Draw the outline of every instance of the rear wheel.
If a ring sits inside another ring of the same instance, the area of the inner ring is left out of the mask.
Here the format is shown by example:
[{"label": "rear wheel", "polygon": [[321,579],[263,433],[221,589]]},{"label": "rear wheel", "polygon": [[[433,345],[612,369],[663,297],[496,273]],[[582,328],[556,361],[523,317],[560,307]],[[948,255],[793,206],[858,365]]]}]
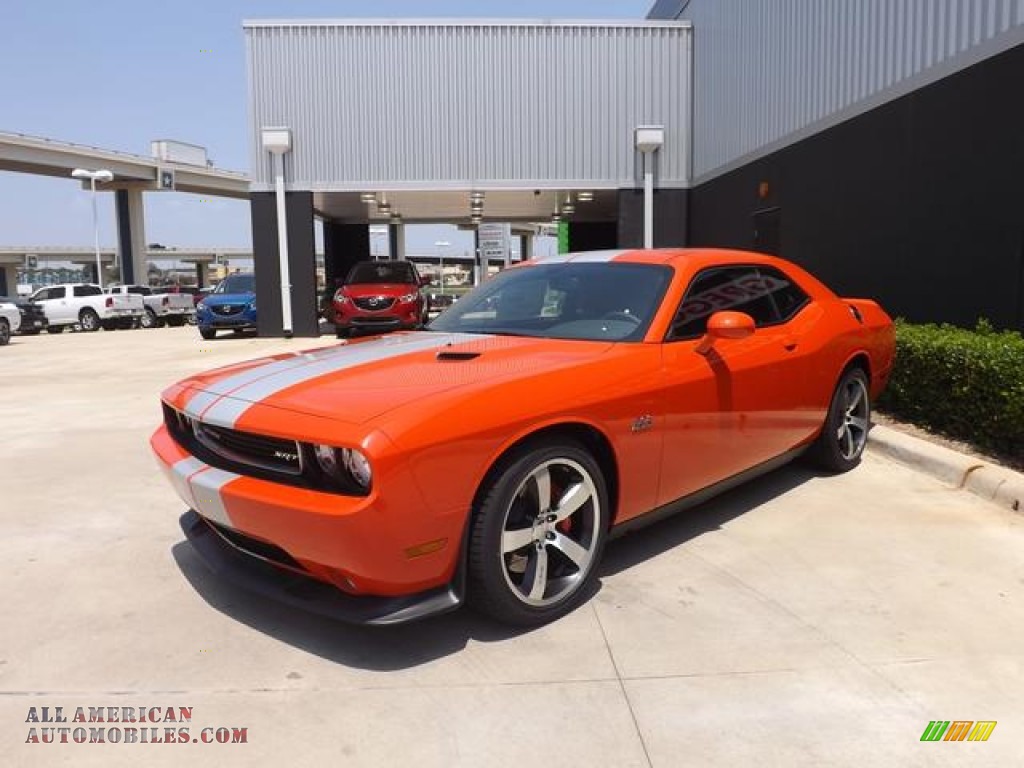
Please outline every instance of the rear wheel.
[{"label": "rear wheel", "polygon": [[9,343],[11,335],[10,323],[6,318],[0,317],[0,346],[6,345]]},{"label": "rear wheel", "polygon": [[79,325],[83,331],[92,332],[99,330],[100,326],[100,321],[96,312],[89,308],[83,308],[79,315]]},{"label": "rear wheel", "polygon": [[140,328],[147,329],[158,327],[159,322],[155,313],[156,312],[147,306],[140,320]]},{"label": "rear wheel", "polygon": [[58,334],[62,333],[65,329],[65,325],[49,325],[47,328],[47,332],[51,334]]},{"label": "rear wheel", "polygon": [[605,481],[599,466],[588,452],[572,440],[547,440],[526,445],[505,458],[491,475],[481,503],[472,521],[469,544],[469,599],[476,607],[500,621],[520,625],[538,625],[560,617],[574,608],[586,593],[602,553],[608,525],[609,506]]},{"label": "rear wheel", "polygon": [[217,334],[217,331],[213,329],[200,328],[199,331],[202,338],[206,340],[211,340],[215,338]]},{"label": "rear wheel", "polygon": [[167,317],[166,324],[170,327],[182,327],[185,323],[185,318],[178,316]]},{"label": "rear wheel", "polygon": [[845,472],[856,466],[860,461],[866,445],[871,413],[868,378],[861,368],[850,368],[843,375],[834,392],[822,431],[812,447],[810,456],[821,468],[834,472]]}]

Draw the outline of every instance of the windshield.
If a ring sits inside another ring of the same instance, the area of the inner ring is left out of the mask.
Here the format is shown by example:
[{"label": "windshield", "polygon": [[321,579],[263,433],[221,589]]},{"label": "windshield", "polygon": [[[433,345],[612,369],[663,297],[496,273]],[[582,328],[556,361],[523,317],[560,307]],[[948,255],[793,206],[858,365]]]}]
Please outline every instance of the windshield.
[{"label": "windshield", "polygon": [[415,284],[417,281],[411,265],[406,262],[362,262],[355,265],[350,272],[345,282],[347,284],[373,284],[392,283]]},{"label": "windshield", "polygon": [[473,290],[429,324],[428,331],[469,332],[586,340],[642,341],[672,277],[672,268],[658,265],[601,263],[560,263],[524,267],[506,271]]},{"label": "windshield", "polygon": [[213,293],[224,294],[228,294],[251,293],[255,292],[253,274],[234,274],[227,277],[219,283]]}]

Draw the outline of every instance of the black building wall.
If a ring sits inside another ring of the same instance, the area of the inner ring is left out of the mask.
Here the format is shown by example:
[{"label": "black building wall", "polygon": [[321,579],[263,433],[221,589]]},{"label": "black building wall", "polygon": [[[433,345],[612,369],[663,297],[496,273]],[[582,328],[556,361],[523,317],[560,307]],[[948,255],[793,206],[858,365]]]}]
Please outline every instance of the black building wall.
[{"label": "black building wall", "polygon": [[982,315],[1003,327],[1024,327],[1024,46],[1017,47],[696,187],[690,194],[690,244],[772,249],[812,270],[841,294],[878,298],[890,313],[916,321],[945,321],[970,326]]}]

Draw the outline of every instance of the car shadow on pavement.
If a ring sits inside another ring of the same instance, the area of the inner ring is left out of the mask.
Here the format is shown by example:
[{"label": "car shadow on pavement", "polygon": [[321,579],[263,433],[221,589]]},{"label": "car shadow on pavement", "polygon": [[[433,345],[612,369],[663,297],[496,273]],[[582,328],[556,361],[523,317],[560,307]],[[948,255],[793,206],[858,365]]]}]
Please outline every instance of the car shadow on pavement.
[{"label": "car shadow on pavement", "polygon": [[198,594],[212,607],[233,619],[299,649],[337,663],[356,668],[379,671],[392,671],[420,666],[463,650],[470,639],[480,642],[497,642],[516,636],[530,630],[500,625],[464,607],[452,612],[407,625],[387,627],[355,626],[268,600],[218,577],[207,568],[185,540],[172,546],[171,553],[182,573]]},{"label": "car shadow on pavement", "polygon": [[[410,625],[391,627],[366,627],[350,625],[265,599],[216,576],[200,560],[187,542],[181,541],[172,547],[172,555],[187,581],[209,605],[230,618],[303,651],[346,666],[375,671],[392,671],[417,667],[463,650],[471,639],[478,642],[501,642],[531,630],[501,625],[466,607]],[[600,577],[613,575],[719,527],[819,475],[799,464],[791,464],[698,506],[609,543],[596,579],[580,606],[585,607],[601,589]]]},{"label": "car shadow on pavement", "polygon": [[690,509],[686,509],[663,520],[625,535],[607,544],[598,573],[599,577],[614,575],[709,532],[719,529],[725,524],[778,497],[814,478],[825,476],[798,460],[726,492]]}]

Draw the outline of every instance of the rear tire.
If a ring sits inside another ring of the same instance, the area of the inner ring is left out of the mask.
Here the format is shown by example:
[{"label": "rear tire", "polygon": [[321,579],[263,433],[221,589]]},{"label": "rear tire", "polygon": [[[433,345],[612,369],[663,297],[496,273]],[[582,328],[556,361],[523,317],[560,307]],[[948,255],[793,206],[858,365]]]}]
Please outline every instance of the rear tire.
[{"label": "rear tire", "polygon": [[200,328],[199,330],[201,337],[205,340],[211,340],[215,338],[217,334],[217,331],[213,329],[208,329]]},{"label": "rear tire", "polygon": [[476,608],[504,623],[533,627],[557,619],[575,608],[587,593],[603,551],[610,514],[606,484],[599,465],[583,447],[569,439],[548,439],[523,445],[503,459],[489,475],[481,501],[470,524],[468,568],[469,600]]},{"label": "rear tire", "polygon": [[871,408],[868,379],[862,368],[856,367],[846,370],[834,391],[822,430],[809,452],[809,456],[813,462],[826,471],[840,473],[848,471],[859,464],[866,446],[871,414]]},{"label": "rear tire", "polygon": [[145,311],[140,320],[140,327],[144,329],[149,329],[158,327],[159,322],[155,313],[151,308],[146,307]]},{"label": "rear tire", "polygon": [[100,326],[100,322],[99,317],[95,311],[89,308],[81,309],[79,316],[79,324],[82,330],[88,332],[94,332],[99,330]]},{"label": "rear tire", "polygon": [[185,323],[185,319],[181,317],[175,316],[167,318],[166,325],[170,327],[182,327]]},{"label": "rear tire", "polygon": [[49,325],[47,328],[47,332],[51,334],[58,334],[62,333],[65,329],[65,325]]},{"label": "rear tire", "polygon": [[9,344],[11,335],[10,323],[6,318],[0,317],[0,347]]}]

